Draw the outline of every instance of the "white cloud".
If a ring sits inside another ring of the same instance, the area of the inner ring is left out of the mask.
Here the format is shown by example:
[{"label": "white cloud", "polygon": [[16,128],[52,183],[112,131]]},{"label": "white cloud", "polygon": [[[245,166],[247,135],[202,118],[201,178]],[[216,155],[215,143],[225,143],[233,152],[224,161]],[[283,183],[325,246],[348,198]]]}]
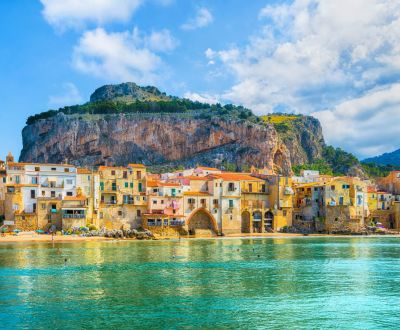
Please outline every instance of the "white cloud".
[{"label": "white cloud", "polygon": [[64,83],[62,87],[64,92],[63,94],[50,96],[48,102],[51,107],[60,107],[68,105],[72,105],[80,103],[82,101],[82,97],[77,87],[72,83],[68,82],[69,83]]},{"label": "white cloud", "polygon": [[160,57],[151,49],[146,47],[146,37],[141,35],[138,29],[131,31],[109,33],[100,27],[94,30],[86,31],[80,39],[78,45],[74,48],[73,61],[73,66],[80,71],[104,79],[115,81],[134,81],[140,84],[151,84],[158,81],[160,72],[163,68],[163,63]]},{"label": "white cloud", "polygon": [[202,103],[215,104],[220,102],[217,96],[208,94],[207,93],[203,94],[196,93],[192,92],[188,92],[184,94],[184,98],[189,99],[193,101],[197,101]]},{"label": "white cloud", "polygon": [[207,8],[203,7],[198,9],[195,17],[189,20],[181,26],[182,29],[187,30],[191,30],[205,27],[212,23],[213,21],[213,15]]},{"label": "white cloud", "polygon": [[171,34],[169,30],[165,29],[164,29],[160,31],[153,31],[150,35],[145,37],[145,42],[147,46],[151,49],[155,51],[164,52],[169,52],[173,50],[177,47],[178,43],[178,42]]},{"label": "white cloud", "polygon": [[[387,86],[400,78],[400,13],[400,2],[396,0],[337,0],[333,1],[313,0],[295,0],[288,4],[267,6],[260,11],[259,18],[262,25],[258,33],[252,36],[245,47],[234,47],[223,50],[208,49],[206,53],[207,60],[218,64],[233,76],[233,85],[224,93],[223,98],[242,104],[260,113],[264,113],[282,108],[301,113],[310,113],[330,108],[326,115],[332,115],[336,118],[349,119],[336,113],[347,100],[362,98],[377,93],[376,89],[384,82]],[[325,134],[334,137],[338,122],[331,126],[325,124]],[[355,125],[352,129],[356,140],[365,133]],[[366,149],[358,152],[355,145],[345,144],[356,153],[367,153]],[[380,148],[380,142],[370,140],[370,147]],[[379,123],[375,129],[372,125],[369,129],[379,136]],[[328,139],[343,147],[346,141]],[[381,116],[380,120],[390,122],[390,117]],[[360,111],[361,120],[365,113]],[[392,141],[397,136],[393,134]]]},{"label": "white cloud", "polygon": [[40,0],[43,6],[43,14],[48,23],[58,29],[63,30],[67,28],[79,28],[83,27],[88,23],[102,24],[117,21],[125,22],[129,20],[136,9],[137,9],[144,0]]},{"label": "white cloud", "polygon": [[320,120],[324,130],[327,142],[335,145],[339,145],[349,150],[356,150],[358,155],[363,158],[398,149],[400,145],[400,137],[398,133],[398,124],[400,120],[400,83],[396,83],[389,86],[369,92],[362,96],[341,103],[331,110],[325,110],[313,113],[311,114]]}]

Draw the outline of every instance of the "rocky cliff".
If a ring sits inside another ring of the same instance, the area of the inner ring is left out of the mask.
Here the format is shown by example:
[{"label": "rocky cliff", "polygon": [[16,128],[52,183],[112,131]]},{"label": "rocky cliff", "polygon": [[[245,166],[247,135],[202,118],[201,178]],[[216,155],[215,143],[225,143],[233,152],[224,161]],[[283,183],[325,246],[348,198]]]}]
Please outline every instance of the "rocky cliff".
[{"label": "rocky cliff", "polygon": [[[324,144],[321,127],[318,121],[312,117],[296,116],[285,126],[278,126],[246,112],[246,109],[239,108],[239,116],[230,115],[229,109],[214,107],[212,111],[200,113],[204,110],[193,110],[176,113],[115,113],[109,114],[77,113],[69,114],[59,111],[51,115],[39,116],[23,129],[23,149],[20,156],[20,161],[29,162],[49,162],[54,163],[67,162],[82,166],[111,165],[125,165],[130,162],[142,162],[148,165],[182,165],[189,166],[200,164],[215,166],[232,163],[242,167],[249,165],[274,169],[285,174],[290,173],[292,164],[305,164],[321,157]],[[107,100],[114,99],[116,92],[108,87],[97,91],[91,96],[92,101]],[[116,93],[118,98],[131,98],[133,92],[125,91]],[[167,97],[161,93],[161,97]]]}]

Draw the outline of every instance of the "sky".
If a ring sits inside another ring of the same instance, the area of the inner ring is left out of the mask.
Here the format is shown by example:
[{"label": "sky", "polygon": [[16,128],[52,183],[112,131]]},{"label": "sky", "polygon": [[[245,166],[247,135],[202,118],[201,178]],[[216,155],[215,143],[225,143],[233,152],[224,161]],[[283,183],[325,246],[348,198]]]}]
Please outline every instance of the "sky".
[{"label": "sky", "polygon": [[250,0],[14,0],[0,2],[0,160],[10,151],[17,157],[22,147],[21,131],[28,116],[50,109],[87,102],[94,89],[105,84],[133,81],[141,85],[154,85],[168,94],[206,102],[234,103],[246,106],[258,114],[281,112],[312,115],[320,120],[327,143],[354,153],[361,159],[400,148],[399,124],[400,120],[400,0]]}]

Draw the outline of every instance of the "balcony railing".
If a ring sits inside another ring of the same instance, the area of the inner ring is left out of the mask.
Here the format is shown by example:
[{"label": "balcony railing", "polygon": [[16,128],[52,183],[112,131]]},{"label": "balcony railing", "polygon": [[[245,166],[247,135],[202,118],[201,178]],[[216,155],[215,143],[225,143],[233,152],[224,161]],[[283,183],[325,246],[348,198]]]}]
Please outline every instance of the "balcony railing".
[{"label": "balcony railing", "polygon": [[65,219],[84,219],[86,217],[85,214],[63,214],[62,218],[63,217]]}]

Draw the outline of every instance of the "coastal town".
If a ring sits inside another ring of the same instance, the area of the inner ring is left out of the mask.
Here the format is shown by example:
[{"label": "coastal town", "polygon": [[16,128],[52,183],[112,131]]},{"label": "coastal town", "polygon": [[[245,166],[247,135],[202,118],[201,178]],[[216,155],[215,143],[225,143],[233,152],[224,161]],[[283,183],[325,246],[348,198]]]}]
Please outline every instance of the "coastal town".
[{"label": "coastal town", "polygon": [[378,232],[397,232],[400,228],[400,172],[392,172],[386,177],[375,182],[354,177],[337,177],[321,174],[317,171],[303,170],[300,176],[282,176],[270,170],[252,168],[249,173],[228,172],[215,168],[201,166],[160,174],[150,173],[143,164],[129,164],[125,167],[100,166],[95,169],[82,168],[66,164],[40,164],[15,162],[11,152],[4,161],[0,161],[0,217],[2,221],[2,232],[24,231],[57,232],[67,233],[77,228],[102,228],[111,230],[143,228],[161,236],[207,236],[285,232],[340,234],[360,234],[369,229]]}]

